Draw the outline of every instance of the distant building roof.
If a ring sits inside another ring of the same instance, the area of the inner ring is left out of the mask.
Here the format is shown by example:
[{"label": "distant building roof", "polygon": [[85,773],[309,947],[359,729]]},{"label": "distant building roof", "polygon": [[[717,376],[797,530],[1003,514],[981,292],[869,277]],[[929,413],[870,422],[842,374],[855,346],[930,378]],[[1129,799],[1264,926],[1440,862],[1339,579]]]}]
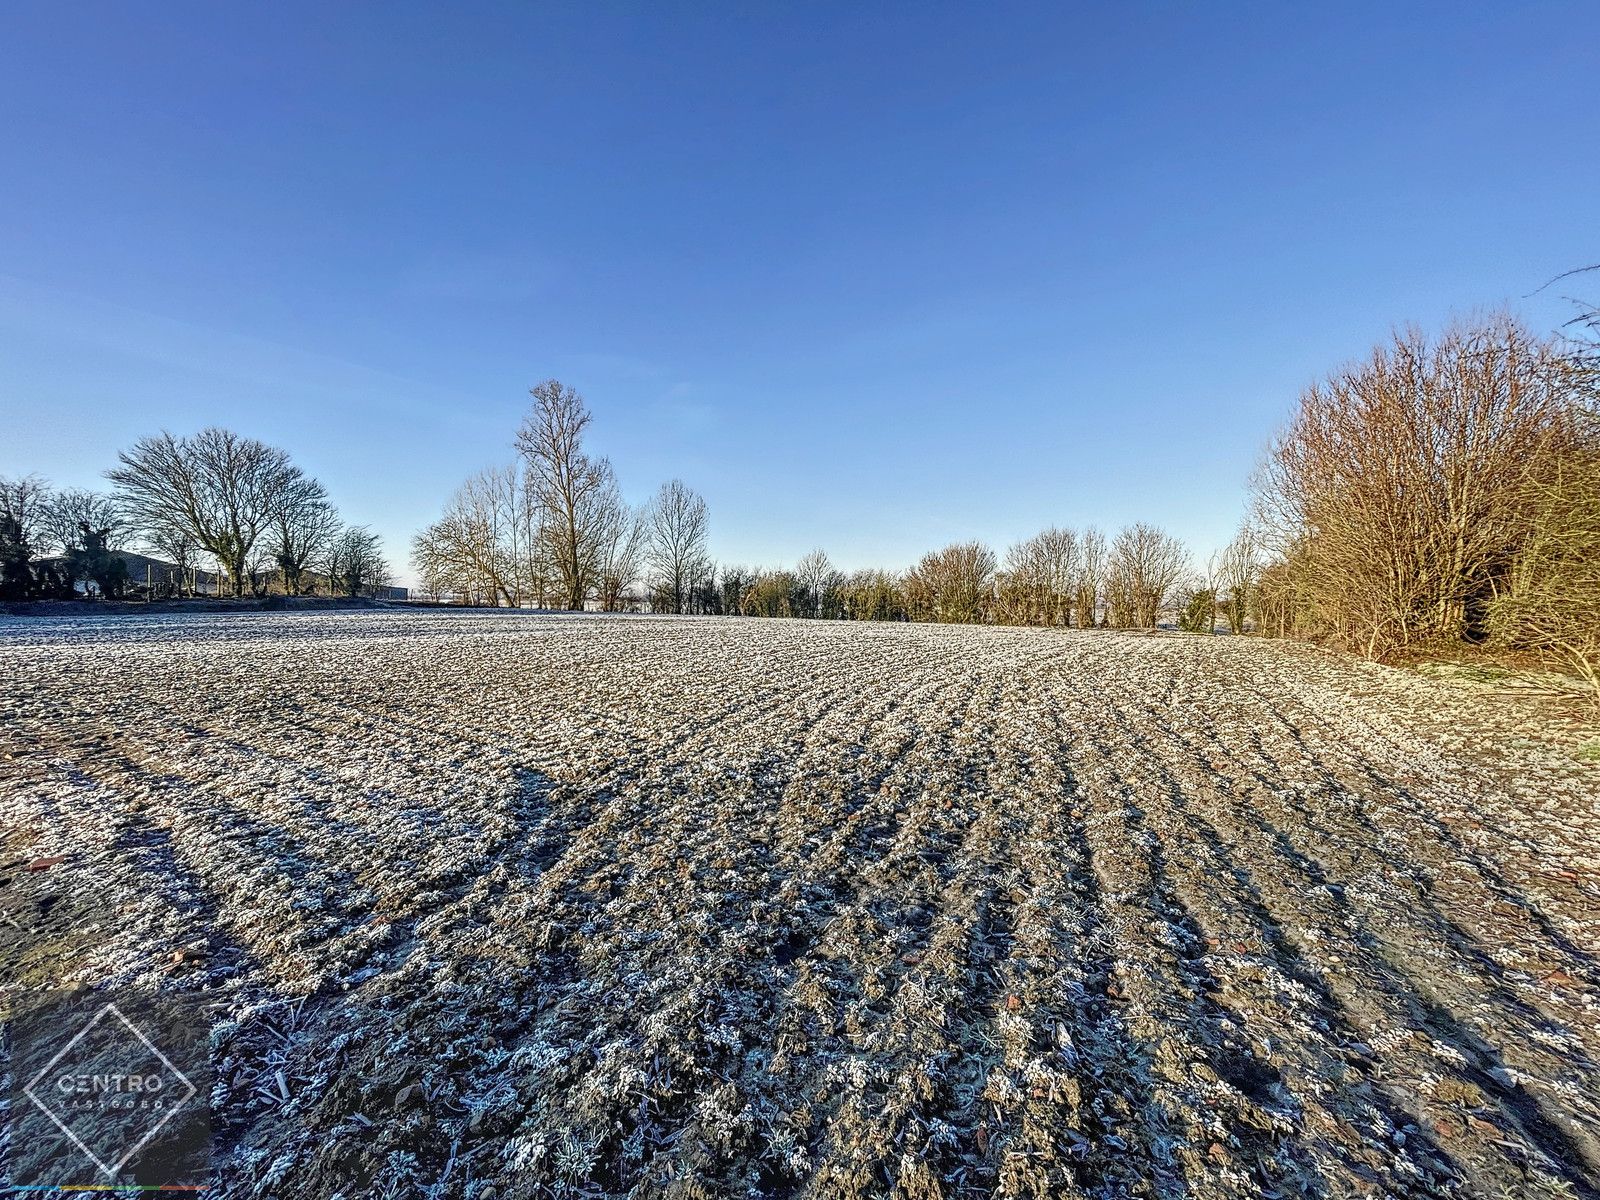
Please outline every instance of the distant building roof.
[{"label": "distant building roof", "polygon": [[[140,584],[147,579],[147,570],[151,579],[177,572],[179,568],[173,563],[133,551],[118,550],[112,552],[125,563],[130,581]],[[199,583],[208,584],[217,582],[219,575],[215,572],[194,566],[187,572]],[[37,562],[49,564],[61,563],[66,560],[66,555],[53,555],[40,558]]]}]

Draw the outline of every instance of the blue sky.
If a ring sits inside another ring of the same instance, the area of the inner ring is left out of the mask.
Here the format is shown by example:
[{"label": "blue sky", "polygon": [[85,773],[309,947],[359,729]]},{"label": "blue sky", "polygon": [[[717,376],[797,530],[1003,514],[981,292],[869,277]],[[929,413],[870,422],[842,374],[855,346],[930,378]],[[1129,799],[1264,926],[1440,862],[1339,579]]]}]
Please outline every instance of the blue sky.
[{"label": "blue sky", "polygon": [[1302,386],[1408,320],[1435,327],[1451,314],[1507,303],[1544,329],[1568,316],[1559,288],[1525,299],[1555,273],[1600,259],[1599,25],[1593,5],[1398,6],[1053,5],[76,5],[11,3],[0,14],[0,474],[38,471],[60,485],[93,485],[119,449],[143,433],[223,424],[283,446],[326,483],[348,518],[382,531],[394,561],[465,474],[507,460],[530,384],[553,375],[583,391],[594,413],[593,440],[636,500],[676,474],[707,496],[718,558],[777,565],[821,544],[841,566],[902,565],[945,541],[981,536],[998,548],[1047,524],[1157,520],[1205,552],[1228,538],[1260,450]]}]

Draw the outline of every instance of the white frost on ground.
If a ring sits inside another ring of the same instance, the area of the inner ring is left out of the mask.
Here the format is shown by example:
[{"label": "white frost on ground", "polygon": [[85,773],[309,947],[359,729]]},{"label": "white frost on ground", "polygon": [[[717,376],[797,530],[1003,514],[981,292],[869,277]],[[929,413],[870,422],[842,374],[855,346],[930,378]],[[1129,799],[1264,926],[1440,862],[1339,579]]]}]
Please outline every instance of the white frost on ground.
[{"label": "white frost on ground", "polygon": [[1,961],[9,986],[150,984],[217,1002],[219,1194],[230,1196],[941,1196],[1600,1195],[1600,817],[1595,772],[1544,744],[1529,710],[1303,647],[1252,640],[922,626],[476,613],[335,612],[0,621]]}]

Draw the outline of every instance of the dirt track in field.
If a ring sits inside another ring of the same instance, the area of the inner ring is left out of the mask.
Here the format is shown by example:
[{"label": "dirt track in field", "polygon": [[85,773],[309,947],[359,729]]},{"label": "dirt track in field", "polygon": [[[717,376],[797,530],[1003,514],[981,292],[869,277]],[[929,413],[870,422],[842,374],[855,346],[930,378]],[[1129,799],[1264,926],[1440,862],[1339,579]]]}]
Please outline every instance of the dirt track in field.
[{"label": "dirt track in field", "polygon": [[73,981],[187,991],[216,1003],[218,1195],[267,1197],[778,1196],[1600,1196],[1600,773],[1541,741],[1528,711],[1303,647],[1240,639],[790,622],[429,613],[307,614],[0,621],[1,979],[21,989]]}]

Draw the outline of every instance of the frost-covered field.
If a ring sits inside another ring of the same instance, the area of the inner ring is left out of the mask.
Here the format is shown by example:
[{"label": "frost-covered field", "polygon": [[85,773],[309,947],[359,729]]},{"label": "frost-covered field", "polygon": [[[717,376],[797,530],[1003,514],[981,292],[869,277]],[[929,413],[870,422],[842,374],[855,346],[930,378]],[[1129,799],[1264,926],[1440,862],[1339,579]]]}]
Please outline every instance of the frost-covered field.
[{"label": "frost-covered field", "polygon": [[1132,1196],[1597,1195],[1600,1178],[1600,780],[1520,726],[1518,712],[1411,675],[1256,640],[918,626],[443,613],[302,614],[0,621],[1,978],[24,989],[69,980],[192,991],[216,1001],[218,1193],[229,1196]]}]

